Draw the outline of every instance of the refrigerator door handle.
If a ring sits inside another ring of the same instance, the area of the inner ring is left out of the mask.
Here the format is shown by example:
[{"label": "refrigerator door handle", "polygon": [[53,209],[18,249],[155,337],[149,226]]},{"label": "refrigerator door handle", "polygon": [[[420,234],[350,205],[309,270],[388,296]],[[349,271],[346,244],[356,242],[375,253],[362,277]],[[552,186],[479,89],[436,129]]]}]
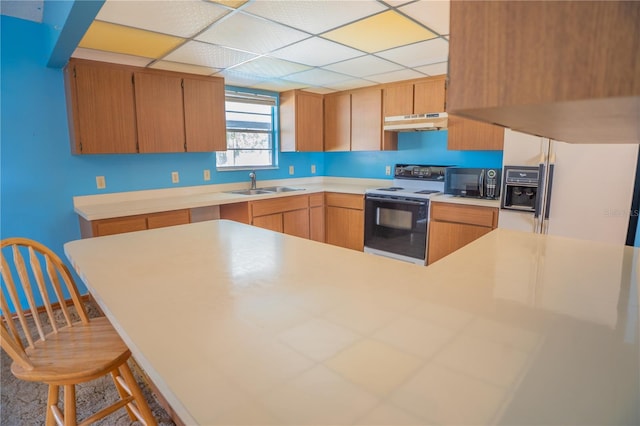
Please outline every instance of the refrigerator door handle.
[{"label": "refrigerator door handle", "polygon": [[545,235],[548,231],[550,210],[551,204],[551,199],[553,183],[553,177],[555,164],[551,163],[550,162],[549,167],[547,181],[546,200],[545,205],[545,209],[543,223],[543,232]]},{"label": "refrigerator door handle", "polygon": [[544,177],[545,175],[545,164],[540,162],[539,167],[539,178],[537,194],[535,202],[534,219],[534,233],[541,233],[541,220],[542,198],[544,193],[545,181]]}]

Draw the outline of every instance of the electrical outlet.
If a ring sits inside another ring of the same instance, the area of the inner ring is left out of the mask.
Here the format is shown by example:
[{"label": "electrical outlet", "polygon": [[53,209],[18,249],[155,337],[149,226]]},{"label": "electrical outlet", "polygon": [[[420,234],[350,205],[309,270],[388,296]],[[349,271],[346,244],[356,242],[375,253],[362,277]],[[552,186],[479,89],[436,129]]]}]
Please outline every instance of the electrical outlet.
[{"label": "electrical outlet", "polygon": [[106,181],[104,176],[96,176],[96,183],[97,189],[105,189],[106,187]]},{"label": "electrical outlet", "polygon": [[391,166],[389,165],[388,164],[385,168],[385,175],[390,176],[391,174]]},{"label": "electrical outlet", "polygon": [[210,181],[211,179],[210,171],[209,169],[205,169],[203,172],[203,177],[204,181]]},{"label": "electrical outlet", "polygon": [[311,166],[311,173],[314,174],[316,173],[316,166],[317,165],[313,164]]},{"label": "electrical outlet", "polygon": [[290,175],[294,175],[294,167],[295,166],[291,165],[289,167],[289,173]]},{"label": "electrical outlet", "polygon": [[171,177],[172,183],[179,183],[179,173],[174,171],[174,172],[171,173]]}]

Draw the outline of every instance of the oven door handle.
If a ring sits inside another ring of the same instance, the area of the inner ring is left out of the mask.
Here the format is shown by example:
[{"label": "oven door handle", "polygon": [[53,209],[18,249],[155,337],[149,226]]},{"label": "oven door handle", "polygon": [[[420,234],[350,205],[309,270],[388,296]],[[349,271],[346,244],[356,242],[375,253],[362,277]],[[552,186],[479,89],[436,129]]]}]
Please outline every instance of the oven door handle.
[{"label": "oven door handle", "polygon": [[415,201],[407,200],[392,198],[379,197],[371,196],[367,195],[366,198],[368,200],[379,201],[393,203],[412,205],[420,206],[422,205],[426,205],[426,201]]}]

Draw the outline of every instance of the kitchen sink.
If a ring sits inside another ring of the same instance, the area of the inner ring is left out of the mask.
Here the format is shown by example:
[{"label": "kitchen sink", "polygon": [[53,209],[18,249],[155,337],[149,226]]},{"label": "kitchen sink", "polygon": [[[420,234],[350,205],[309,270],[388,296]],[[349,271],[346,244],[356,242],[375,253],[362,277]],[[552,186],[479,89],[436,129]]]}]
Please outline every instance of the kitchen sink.
[{"label": "kitchen sink", "polygon": [[244,190],[239,190],[227,191],[228,193],[244,195],[250,195],[269,194],[274,192],[276,191],[269,191],[262,189],[246,189]]},{"label": "kitchen sink", "polygon": [[284,186],[274,186],[272,187],[267,187],[255,189],[251,189],[237,190],[227,191],[227,193],[237,194],[244,195],[251,195],[270,194],[282,192],[287,192],[303,190],[303,188],[296,188]]},{"label": "kitchen sink", "polygon": [[271,192],[287,192],[303,190],[305,188],[298,188],[283,186],[272,186],[274,187],[269,187],[261,188],[259,189]]}]

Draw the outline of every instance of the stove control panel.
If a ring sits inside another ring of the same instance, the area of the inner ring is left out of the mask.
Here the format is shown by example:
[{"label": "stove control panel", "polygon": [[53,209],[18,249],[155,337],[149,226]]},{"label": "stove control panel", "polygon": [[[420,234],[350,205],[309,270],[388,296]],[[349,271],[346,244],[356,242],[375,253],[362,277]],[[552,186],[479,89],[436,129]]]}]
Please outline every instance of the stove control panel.
[{"label": "stove control panel", "polygon": [[445,169],[451,166],[435,165],[424,165],[402,164],[396,164],[394,176],[396,178],[411,179],[436,180],[444,180]]}]

